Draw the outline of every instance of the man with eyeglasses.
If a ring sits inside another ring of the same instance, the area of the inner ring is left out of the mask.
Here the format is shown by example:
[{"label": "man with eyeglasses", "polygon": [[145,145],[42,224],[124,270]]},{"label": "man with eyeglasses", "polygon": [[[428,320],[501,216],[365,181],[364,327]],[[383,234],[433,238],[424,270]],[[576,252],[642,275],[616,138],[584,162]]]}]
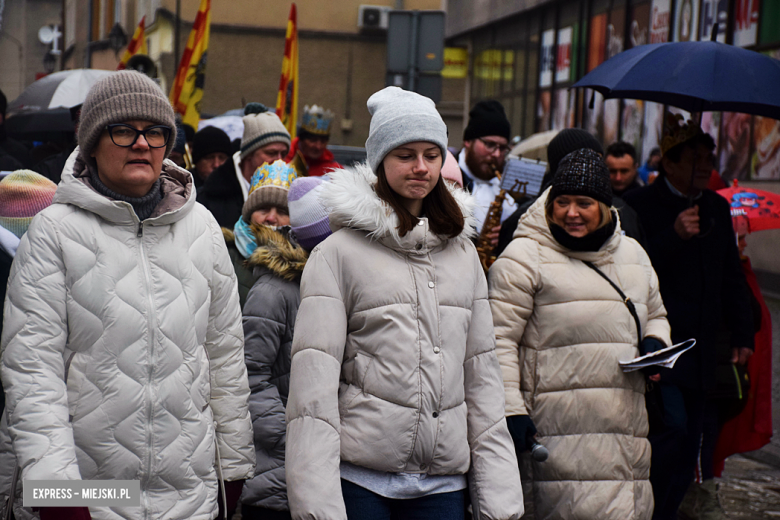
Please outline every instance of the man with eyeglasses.
[{"label": "man with eyeglasses", "polygon": [[234,154],[232,159],[224,163],[207,178],[198,194],[197,200],[212,212],[220,226],[232,229],[240,217],[243,205],[248,196],[251,178],[255,171],[264,164],[285,158],[288,153],[291,142],[290,134],[276,114],[260,103],[250,103],[245,107],[244,128],[240,150]]},{"label": "man with eyeglasses", "polygon": [[[478,102],[469,113],[469,122],[464,132],[464,146],[457,159],[463,176],[463,187],[471,192],[476,201],[475,213],[477,233],[481,231],[490,206],[500,191],[500,180],[496,174],[503,171],[506,155],[509,151],[510,124],[500,103],[494,100]],[[517,206],[515,201],[508,195],[503,204],[502,221],[514,212]],[[495,245],[497,243],[500,225],[489,234]]]}]

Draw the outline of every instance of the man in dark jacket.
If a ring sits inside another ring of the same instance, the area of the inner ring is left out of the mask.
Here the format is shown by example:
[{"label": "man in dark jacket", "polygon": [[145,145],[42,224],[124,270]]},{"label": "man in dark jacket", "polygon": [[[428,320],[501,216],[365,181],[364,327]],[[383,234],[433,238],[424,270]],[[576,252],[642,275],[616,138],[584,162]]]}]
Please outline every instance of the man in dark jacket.
[{"label": "man in dark jacket", "polygon": [[276,115],[260,103],[249,103],[245,108],[245,114],[243,118],[244,128],[240,151],[210,174],[199,191],[197,200],[212,212],[220,226],[232,229],[241,215],[244,202],[248,196],[252,176],[259,166],[282,159],[287,155],[291,141],[289,133]]},{"label": "man in dark jacket", "polygon": [[650,414],[650,439],[652,447],[651,481],[655,499],[654,519],[673,519],[693,477],[699,449],[706,392],[714,376],[716,342],[721,323],[727,323],[731,332],[732,361],[744,364],[753,351],[753,326],[748,289],[740,264],[728,203],[722,197],[706,189],[713,167],[714,142],[693,123],[681,126],[676,116],[667,121],[667,129],[662,145],[662,172],[652,185],[628,194],[625,199],[638,213],[647,237],[647,250],[658,276],[660,289],[672,330],[672,340],[676,343],[692,338],[697,340],[696,346],[680,358],[672,370],[663,373],[659,384],[663,407],[663,414]]},{"label": "man in dark jacket", "polygon": [[[590,133],[581,129],[573,128],[563,130],[550,141],[547,150],[547,155],[549,167],[543,179],[541,191],[545,190],[551,183],[559,163],[563,157],[576,150],[586,148],[593,150],[602,155],[604,152],[600,142]],[[617,210],[620,220],[621,227],[627,236],[634,238],[645,248],[645,237],[636,212],[619,197],[613,196],[612,204]],[[521,217],[535,201],[537,197],[529,197],[529,199],[521,202],[517,210],[503,222],[494,254],[499,255],[510,243]]]},{"label": "man in dark jacket", "polygon": [[630,191],[641,188],[644,185],[638,175],[638,164],[636,151],[633,145],[624,141],[618,141],[608,146],[604,160],[610,172],[610,178],[613,194],[618,197],[622,197]]}]

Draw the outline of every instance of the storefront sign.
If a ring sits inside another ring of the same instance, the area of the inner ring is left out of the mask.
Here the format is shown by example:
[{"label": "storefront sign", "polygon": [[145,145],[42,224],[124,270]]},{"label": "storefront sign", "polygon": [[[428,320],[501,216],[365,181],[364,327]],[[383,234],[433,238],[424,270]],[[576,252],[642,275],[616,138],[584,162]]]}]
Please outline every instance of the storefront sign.
[{"label": "storefront sign", "polygon": [[733,41],[734,45],[742,47],[756,44],[759,9],[759,0],[735,0],[735,7],[734,30]]},{"label": "storefront sign", "polygon": [[651,18],[650,39],[649,43],[664,43],[668,41],[669,30],[670,26],[670,0],[654,0],[652,5]]},{"label": "storefront sign", "polygon": [[572,52],[572,42],[573,28],[569,26],[558,31],[558,39],[556,63],[556,83],[561,83],[568,82],[570,79]]},{"label": "storefront sign", "polygon": [[468,53],[466,48],[448,47],[444,49],[444,66],[441,73],[442,77],[447,78],[466,78],[468,73]]},{"label": "storefront sign", "polygon": [[541,65],[540,72],[539,87],[544,88],[550,87],[552,83],[553,67],[553,51],[555,32],[553,28],[542,32],[541,57]]},{"label": "storefront sign", "polygon": [[726,32],[728,16],[728,0],[702,0],[701,15],[701,21],[699,37],[701,41],[706,41],[710,40],[713,27],[715,23],[719,24],[717,40],[722,43],[726,43]]}]

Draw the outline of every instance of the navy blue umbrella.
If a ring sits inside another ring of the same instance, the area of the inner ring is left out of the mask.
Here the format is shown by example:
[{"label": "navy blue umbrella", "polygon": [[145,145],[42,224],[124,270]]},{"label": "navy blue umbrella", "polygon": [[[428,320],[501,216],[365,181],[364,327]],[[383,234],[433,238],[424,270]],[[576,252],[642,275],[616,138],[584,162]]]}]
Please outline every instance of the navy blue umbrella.
[{"label": "navy blue umbrella", "polygon": [[608,98],[638,99],[671,105],[692,112],[717,111],[739,112],[780,119],[780,61],[756,52],[713,41],[650,44],[639,46],[623,52],[604,62],[573,85],[573,88],[592,88]]}]

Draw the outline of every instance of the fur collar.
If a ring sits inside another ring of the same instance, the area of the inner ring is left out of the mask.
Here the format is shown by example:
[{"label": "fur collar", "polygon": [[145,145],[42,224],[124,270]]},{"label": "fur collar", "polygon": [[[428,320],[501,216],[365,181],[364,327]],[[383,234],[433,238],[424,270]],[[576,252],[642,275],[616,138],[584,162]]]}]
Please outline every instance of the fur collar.
[{"label": "fur collar", "polygon": [[[257,247],[245,264],[248,269],[261,268],[268,269],[272,274],[289,281],[293,281],[299,278],[305,266],[309,254],[298,245],[293,245],[284,234],[267,226],[252,224],[251,229],[256,239]],[[235,240],[233,231],[226,228],[221,228],[227,244],[232,244]]]},{"label": "fur collar", "polygon": [[[376,195],[374,188],[377,178],[375,174],[367,163],[360,163],[351,167],[335,170],[329,173],[330,182],[324,183],[320,199],[328,210],[330,227],[334,232],[345,227],[366,231],[371,238],[390,243],[405,248],[410,233],[401,238],[398,231],[398,218],[389,206]],[[476,234],[475,228],[476,222],[473,216],[474,200],[469,193],[459,188],[450,188],[450,192],[457,202],[465,218],[464,230],[453,240],[458,241],[468,240]],[[448,241],[447,237],[437,237],[440,242]]]}]

